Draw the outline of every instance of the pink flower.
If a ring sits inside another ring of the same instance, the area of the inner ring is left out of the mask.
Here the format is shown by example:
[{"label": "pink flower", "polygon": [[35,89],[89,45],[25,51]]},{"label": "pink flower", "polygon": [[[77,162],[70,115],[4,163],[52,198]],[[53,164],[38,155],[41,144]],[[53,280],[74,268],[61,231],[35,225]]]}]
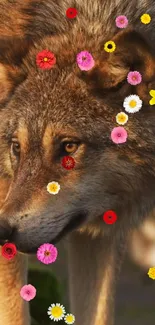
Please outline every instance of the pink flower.
[{"label": "pink flower", "polygon": [[136,85],[141,83],[142,79],[142,75],[137,71],[130,71],[128,74],[127,79],[128,83],[132,85]]},{"label": "pink flower", "polygon": [[29,301],[33,299],[34,299],[34,298],[36,295],[36,288],[30,284],[26,285],[25,285],[21,288],[20,293],[20,295],[24,300]]},{"label": "pink flower", "polygon": [[83,52],[78,53],[76,59],[78,66],[81,70],[87,71],[93,68],[94,64],[95,64],[94,60],[92,56],[89,52],[85,51],[81,51]]},{"label": "pink flower", "polygon": [[126,28],[128,24],[128,20],[126,16],[123,15],[116,17],[115,23],[116,21],[116,26],[119,28]]},{"label": "pink flower", "polygon": [[58,253],[57,249],[54,245],[47,243],[46,243],[42,245],[38,248],[37,255],[38,261],[39,259],[42,263],[46,264],[54,263],[57,258]]},{"label": "pink flower", "polygon": [[127,138],[127,131],[122,127],[116,127],[112,130],[111,134],[111,138],[113,142],[117,144],[124,143],[126,142]]}]

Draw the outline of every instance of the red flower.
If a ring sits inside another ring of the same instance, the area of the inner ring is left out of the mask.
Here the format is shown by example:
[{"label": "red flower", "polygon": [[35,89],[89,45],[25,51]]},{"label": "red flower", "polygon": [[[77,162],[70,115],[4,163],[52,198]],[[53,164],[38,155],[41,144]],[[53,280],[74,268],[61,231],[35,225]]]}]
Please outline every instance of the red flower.
[{"label": "red flower", "polygon": [[112,224],[116,222],[117,220],[117,216],[115,212],[111,210],[109,210],[105,212],[103,216],[103,219],[106,224]]},{"label": "red flower", "polygon": [[75,160],[70,156],[64,156],[62,160],[62,166],[68,170],[74,168],[75,164]]},{"label": "red flower", "polygon": [[71,19],[75,18],[76,17],[78,13],[76,9],[77,8],[68,8],[66,12],[66,16]]},{"label": "red flower", "polygon": [[7,243],[3,245],[2,248],[2,256],[8,259],[9,260],[13,258],[17,253],[17,251],[16,246],[12,243]]},{"label": "red flower", "polygon": [[42,69],[49,69],[56,63],[56,59],[53,53],[47,50],[43,50],[43,51],[38,53],[36,57],[36,62],[38,66]]}]

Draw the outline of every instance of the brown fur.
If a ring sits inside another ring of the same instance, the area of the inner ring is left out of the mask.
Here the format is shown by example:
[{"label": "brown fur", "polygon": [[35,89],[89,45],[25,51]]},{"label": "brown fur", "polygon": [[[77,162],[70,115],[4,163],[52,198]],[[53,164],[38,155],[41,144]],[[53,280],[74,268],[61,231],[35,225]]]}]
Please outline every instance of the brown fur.
[{"label": "brown fur", "polygon": [[[66,1],[42,1],[8,2],[1,3],[1,9],[7,23],[5,28],[0,27],[1,38],[0,43],[0,87],[1,91],[0,130],[0,175],[4,189],[1,202],[0,239],[13,241],[21,252],[32,253],[44,242],[56,242],[66,234],[74,230],[69,241],[70,260],[72,260],[70,281],[71,305],[77,319],[77,325],[113,325],[113,298],[108,294],[115,291],[115,276],[118,272],[130,232],[134,228],[139,226],[155,207],[155,165],[154,161],[155,141],[155,117],[154,108],[149,106],[149,90],[155,86],[154,28],[155,10],[154,1],[141,0],[137,1],[106,1],[102,0],[88,1],[77,0],[73,3]],[[116,126],[115,117],[122,108],[123,98],[133,93],[140,95],[144,103],[141,111],[135,114],[130,114],[128,123],[125,127],[128,133],[128,142],[118,146],[112,143],[110,136],[111,129]],[[57,64],[49,71],[42,71],[36,65],[36,55],[43,49],[48,49],[55,53]],[[76,63],[76,54],[85,49],[91,52],[95,60],[95,67],[86,73],[79,70]],[[61,164],[62,157],[66,154],[62,141],[77,143],[77,150],[72,154],[76,163],[74,170],[66,171]],[[131,70],[137,70],[142,73],[143,83],[135,88],[126,83],[127,73]],[[115,210],[119,218],[115,225],[109,226],[103,223],[102,216],[105,210]],[[130,27],[123,31],[118,30],[115,25],[115,17],[120,14],[128,15]],[[46,188],[48,183],[53,180],[58,181],[61,187],[59,194],[55,196],[48,193]],[[76,19],[68,20],[65,16],[65,10],[72,5],[76,7],[79,13]],[[104,42],[111,39],[116,42],[116,51],[111,54],[104,53]],[[152,20],[148,27],[140,23],[140,15],[146,11],[150,13]],[[20,156],[14,156],[12,149],[12,140],[18,141],[21,147]],[[9,15],[13,7],[15,20]],[[11,32],[11,23],[15,30]],[[9,319],[6,325],[10,325]],[[135,13],[135,3],[137,8]]]},{"label": "brown fur", "polygon": [[[27,278],[27,257],[18,253],[18,254],[13,260],[9,261],[0,255],[0,293],[1,291],[0,300],[1,305],[0,310],[0,324],[8,324],[29,325],[29,307],[27,303],[20,297],[19,293],[22,286],[26,284]],[[1,253],[1,248],[0,251]]]}]

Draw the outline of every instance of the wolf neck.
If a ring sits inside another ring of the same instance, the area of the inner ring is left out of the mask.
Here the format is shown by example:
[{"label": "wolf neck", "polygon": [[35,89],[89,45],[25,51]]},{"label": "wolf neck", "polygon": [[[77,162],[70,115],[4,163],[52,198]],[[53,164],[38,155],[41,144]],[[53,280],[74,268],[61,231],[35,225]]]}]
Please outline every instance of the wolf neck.
[{"label": "wolf neck", "polygon": [[1,246],[0,249],[0,305],[0,325],[30,325],[28,305],[20,296],[20,291],[21,287],[27,283],[27,257],[23,255],[19,254],[13,259],[9,261],[2,256],[1,255]]},{"label": "wolf neck", "polygon": [[118,263],[120,267],[120,263],[124,253],[124,247],[122,248],[122,252],[119,257],[116,251],[119,248],[115,245],[107,241],[102,237],[100,237],[93,239],[85,234],[70,234],[69,243],[69,252],[70,272],[69,277],[70,281],[71,311],[75,316],[77,325],[114,325],[114,299],[115,291],[116,273],[118,276]]}]

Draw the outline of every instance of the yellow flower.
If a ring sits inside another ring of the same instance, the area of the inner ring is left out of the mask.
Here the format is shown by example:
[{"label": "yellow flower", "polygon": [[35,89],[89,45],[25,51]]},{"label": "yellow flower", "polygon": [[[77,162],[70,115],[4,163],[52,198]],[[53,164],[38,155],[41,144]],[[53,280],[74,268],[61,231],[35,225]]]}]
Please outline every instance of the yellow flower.
[{"label": "yellow flower", "polygon": [[68,324],[73,324],[75,321],[75,316],[71,314],[67,314],[64,319],[64,321]]},{"label": "yellow flower", "polygon": [[123,125],[127,123],[128,119],[128,115],[126,113],[122,112],[121,112],[117,114],[116,117],[116,122],[121,125]]},{"label": "yellow flower", "polygon": [[150,268],[147,274],[150,275],[148,276],[154,280],[155,280],[155,267],[151,267],[153,268]]},{"label": "yellow flower", "polygon": [[149,102],[150,105],[155,105],[155,90],[151,90],[149,93],[151,97],[152,95],[152,98]]},{"label": "yellow flower", "polygon": [[142,23],[145,24],[149,24],[151,22],[151,18],[149,14],[143,14],[140,18]]},{"label": "yellow flower", "polygon": [[64,306],[59,304],[60,303],[55,303],[57,304],[51,304],[51,305],[48,309],[47,314],[48,314],[50,319],[56,321],[62,320],[64,318],[65,310]]},{"label": "yellow flower", "polygon": [[116,47],[116,45],[113,41],[109,41],[105,43],[104,46],[104,50],[107,52],[111,52],[115,51]]},{"label": "yellow flower", "polygon": [[60,190],[60,186],[58,182],[53,181],[53,182],[48,183],[47,187],[47,191],[51,194],[55,194],[53,195],[58,194],[59,190]]}]

